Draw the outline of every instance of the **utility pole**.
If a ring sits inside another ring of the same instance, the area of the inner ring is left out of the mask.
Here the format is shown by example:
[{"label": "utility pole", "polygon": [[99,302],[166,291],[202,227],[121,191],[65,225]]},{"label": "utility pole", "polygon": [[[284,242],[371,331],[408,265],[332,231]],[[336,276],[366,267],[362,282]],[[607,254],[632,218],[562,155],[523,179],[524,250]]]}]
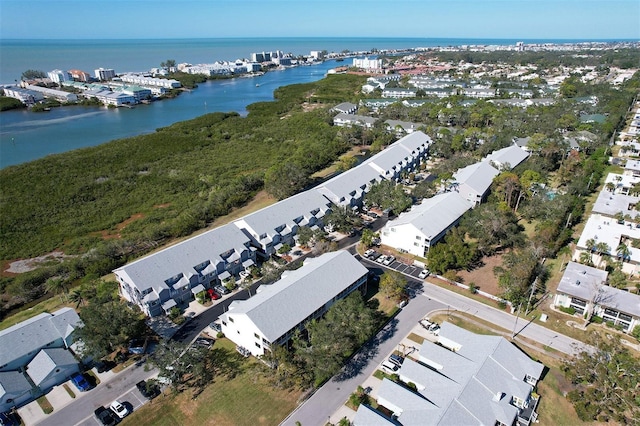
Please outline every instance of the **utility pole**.
[{"label": "utility pole", "polygon": [[[529,311],[530,303],[537,286],[536,286],[539,276],[540,275],[537,275],[531,287],[531,292],[527,302],[527,306],[525,312],[525,316],[528,315]],[[541,264],[542,266],[547,258],[543,258]]]},{"label": "utility pole", "polygon": [[518,307],[517,314],[514,324],[514,326],[511,338],[514,339],[516,334],[516,330],[517,324],[519,317],[521,306],[521,302]]}]

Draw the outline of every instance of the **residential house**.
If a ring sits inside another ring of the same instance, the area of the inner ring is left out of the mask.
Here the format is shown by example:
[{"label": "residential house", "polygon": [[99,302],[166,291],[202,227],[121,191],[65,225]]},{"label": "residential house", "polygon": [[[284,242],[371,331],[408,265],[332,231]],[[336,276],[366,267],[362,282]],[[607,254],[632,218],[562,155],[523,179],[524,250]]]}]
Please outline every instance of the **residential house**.
[{"label": "residential house", "polygon": [[452,186],[452,190],[457,192],[470,203],[474,207],[483,202],[495,177],[499,174],[499,171],[493,167],[487,162],[478,162],[458,170],[453,176],[454,182]]},{"label": "residential house", "polygon": [[496,90],[491,88],[485,88],[467,87],[462,90],[462,94],[467,97],[483,99],[491,98],[496,97]]},{"label": "residential house", "polygon": [[397,218],[387,222],[381,232],[381,242],[386,245],[417,256],[426,257],[429,249],[444,237],[447,231],[457,225],[463,214],[471,208],[471,204],[456,192],[440,193],[425,200],[420,204],[413,206],[409,212],[403,213]]},{"label": "residential house", "polygon": [[232,223],[201,234],[130,263],[113,271],[119,284],[121,296],[126,300],[139,306],[146,315],[155,316],[165,313],[178,304],[193,301],[194,295],[218,284],[254,264],[256,259],[256,249],[251,246],[251,238]]},{"label": "residential house", "polygon": [[[538,399],[533,392],[545,366],[532,360],[518,348],[503,337],[497,336],[478,335],[446,322],[442,324],[437,344],[426,339],[419,350],[417,361],[407,357],[398,372],[400,381],[415,384],[417,391],[411,391],[406,387],[385,378],[377,392],[376,400],[379,405],[392,413],[393,418],[387,418],[386,424],[381,420],[376,424],[397,425],[512,425],[527,426],[537,420],[536,410]],[[354,426],[368,425],[368,419],[380,420],[371,415],[372,408],[361,405],[353,421]]]},{"label": "residential house", "polygon": [[372,117],[352,114],[338,113],[333,119],[333,124],[337,126],[359,126],[367,128],[372,128],[377,120],[377,119]]},{"label": "residential house", "polygon": [[320,193],[314,190],[310,190],[295,195],[236,220],[234,224],[250,238],[253,246],[259,249],[259,253],[266,257],[273,255],[284,244],[295,245],[294,237],[300,227],[323,227],[322,218],[331,211],[331,202]]},{"label": "residential house", "polygon": [[358,107],[357,105],[349,102],[344,102],[339,104],[332,108],[332,111],[340,113],[349,114],[353,114],[357,111]]},{"label": "residential house", "polygon": [[49,390],[50,388],[67,380],[70,374],[79,370],[78,362],[69,350],[74,345],[74,332],[81,323],[77,314],[72,308],[63,308],[53,313],[43,313],[0,331],[0,412],[19,406]]},{"label": "residential house", "polygon": [[483,160],[486,161],[498,170],[512,170],[524,161],[529,157],[529,152],[526,151],[515,145],[511,145],[511,146],[494,151]]},{"label": "residential house", "polygon": [[278,281],[272,284],[260,286],[254,296],[246,300],[235,301],[229,306],[229,310],[220,316],[223,334],[237,345],[245,348],[255,356],[263,356],[275,345],[282,345],[289,341],[296,330],[303,329],[308,322],[321,316],[336,302],[365,285],[369,271],[348,252],[343,250],[324,254],[319,257],[307,259],[301,268],[291,271],[286,271]]},{"label": "residential house", "polygon": [[600,317],[606,322],[610,322],[627,333],[632,331],[640,322],[640,295],[606,285],[608,273],[606,271],[574,262],[569,262],[559,283],[554,301],[555,305],[575,309],[576,313],[582,315],[586,312],[590,312]]},{"label": "residential house", "polygon": [[4,92],[4,96],[13,98],[18,100],[26,105],[32,105],[45,99],[44,98],[43,94],[37,91],[30,90],[21,88],[16,86],[6,86],[2,89]]},{"label": "residential house", "polygon": [[586,222],[582,233],[577,243],[573,256],[573,261],[580,261],[588,254],[592,263],[598,267],[603,266],[606,257],[619,257],[622,262],[622,271],[629,275],[637,275],[640,271],[640,249],[634,247],[632,242],[640,239],[640,228],[633,222],[626,219],[620,220],[599,214],[592,214]]},{"label": "residential house", "polygon": [[382,92],[382,98],[392,98],[396,99],[403,98],[413,98],[417,96],[417,90],[419,89],[412,88],[392,87],[394,88],[389,87],[385,87]]},{"label": "residential house", "polygon": [[385,121],[386,126],[388,131],[393,132],[400,136],[405,134],[409,134],[414,132],[420,127],[424,125],[420,123],[415,123],[398,120],[392,120],[390,119]]},{"label": "residential house", "polygon": [[623,175],[638,178],[640,177],[640,160],[633,160],[629,159],[626,163],[624,168]]},{"label": "residential house", "polygon": [[383,109],[399,101],[393,99],[386,99],[365,99],[360,101],[361,105],[374,111],[378,111],[379,109]]}]

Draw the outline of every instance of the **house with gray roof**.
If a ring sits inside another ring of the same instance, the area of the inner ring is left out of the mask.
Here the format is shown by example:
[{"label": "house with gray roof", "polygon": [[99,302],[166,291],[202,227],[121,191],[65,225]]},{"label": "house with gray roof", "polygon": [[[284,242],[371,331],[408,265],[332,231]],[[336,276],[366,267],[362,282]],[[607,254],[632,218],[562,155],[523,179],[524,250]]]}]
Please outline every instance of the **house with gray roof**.
[{"label": "house with gray roof", "polygon": [[252,244],[259,249],[261,254],[267,257],[273,254],[284,244],[295,245],[294,237],[300,227],[322,227],[322,218],[331,211],[331,202],[317,191],[310,190],[295,195],[243,217],[233,223],[239,228],[243,230],[251,239]]},{"label": "house with gray roof", "polygon": [[121,294],[126,300],[139,306],[147,316],[156,316],[165,313],[178,304],[193,300],[195,294],[219,284],[224,280],[255,264],[257,249],[251,246],[251,238],[232,223],[203,233],[123,266],[113,271],[119,284]]},{"label": "house with gray roof", "polygon": [[453,176],[455,183],[452,190],[457,192],[475,207],[483,201],[488,193],[493,180],[500,172],[487,162],[478,162],[458,170]]},{"label": "house with gray roof", "polygon": [[394,103],[399,102],[395,99],[391,99],[387,98],[385,99],[365,99],[360,101],[361,105],[374,111],[378,111],[379,109],[387,107],[394,104]]},{"label": "house with gray roof", "polygon": [[471,209],[471,204],[456,192],[448,192],[439,194],[424,200],[421,204],[413,206],[410,211],[403,213],[398,217],[387,222],[381,232],[381,242],[386,245],[425,258],[430,248],[443,238],[447,231],[457,225],[460,219],[465,212]]},{"label": "house with gray roof", "polygon": [[314,189],[326,197],[333,203],[341,207],[356,208],[362,204],[363,197],[372,185],[383,180],[397,180],[402,172],[413,170],[426,156],[432,141],[430,137],[420,131],[416,131],[400,139],[382,151],[368,159],[359,165],[340,174],[322,184]]},{"label": "house with gray roof", "polygon": [[529,157],[529,153],[523,149],[515,145],[511,145],[511,146],[494,151],[483,159],[488,162],[495,168],[499,170],[511,170],[519,165]]},{"label": "house with gray roof", "polygon": [[34,395],[32,392],[32,386],[23,373],[19,371],[4,371],[0,373],[0,412],[8,411],[14,407],[18,407],[26,403],[32,399]]},{"label": "house with gray roof", "polygon": [[412,88],[392,87],[394,88],[389,87],[385,87],[382,92],[382,98],[392,98],[396,99],[405,98],[413,98],[417,96],[417,90],[419,89]]},{"label": "house with gray roof", "polygon": [[53,313],[43,313],[0,331],[0,412],[23,404],[47,391],[52,387],[66,381],[70,374],[79,370],[78,362],[69,349],[74,344],[74,331],[81,325],[81,321],[74,309],[63,308]]},{"label": "house with gray roof", "polygon": [[74,373],[79,372],[79,364],[72,354],[68,350],[61,348],[47,348],[39,351],[32,361],[27,365],[26,372],[34,385],[44,392],[46,392],[60,383],[65,381]]},{"label": "house with gray roof", "polygon": [[589,311],[600,317],[605,321],[621,327],[624,332],[631,332],[640,322],[640,295],[635,294],[606,285],[609,272],[575,262],[569,262],[559,283],[554,301],[554,305],[574,308],[578,314],[582,315]]},{"label": "house with gray roof", "polygon": [[286,271],[278,281],[272,284],[260,286],[254,296],[246,300],[235,301],[229,306],[229,310],[220,316],[223,334],[238,345],[245,348],[255,356],[263,356],[274,345],[282,345],[290,339],[296,330],[303,329],[308,321],[321,317],[334,303],[360,288],[366,283],[368,270],[348,252],[343,250],[324,254],[316,258],[307,259],[301,268],[291,271]]},{"label": "house with gray roof", "polygon": [[332,111],[340,113],[349,114],[355,114],[358,108],[357,105],[349,102],[344,102],[339,104],[332,108]]},{"label": "house with gray roof", "polygon": [[377,120],[378,119],[368,116],[358,115],[354,114],[338,113],[333,119],[333,124],[337,126],[358,126],[368,128],[372,128]]},{"label": "house with gray roof", "polygon": [[407,122],[399,120],[392,120],[390,119],[385,121],[386,126],[388,131],[393,132],[399,135],[409,134],[415,131],[423,125],[419,123]]},{"label": "house with gray roof", "polygon": [[0,372],[5,371],[19,370],[28,364],[36,355],[41,348],[68,348],[72,345],[74,338],[74,332],[81,322],[79,317],[73,308],[63,308],[53,313],[43,313],[8,328],[0,331]]},{"label": "house with gray roof", "polygon": [[[517,425],[527,426],[537,419],[536,408],[538,399],[533,396],[532,392],[544,369],[543,365],[534,361],[503,337],[497,336],[478,335],[446,322],[441,327],[437,343],[425,340],[419,351],[417,359],[406,358],[397,374],[401,382],[415,384],[416,392],[410,391],[407,387],[385,379],[377,392],[376,402],[393,414],[393,419],[389,419],[387,424],[406,425]],[[364,418],[370,418],[370,414],[359,408],[353,421],[353,425],[366,425]]]}]

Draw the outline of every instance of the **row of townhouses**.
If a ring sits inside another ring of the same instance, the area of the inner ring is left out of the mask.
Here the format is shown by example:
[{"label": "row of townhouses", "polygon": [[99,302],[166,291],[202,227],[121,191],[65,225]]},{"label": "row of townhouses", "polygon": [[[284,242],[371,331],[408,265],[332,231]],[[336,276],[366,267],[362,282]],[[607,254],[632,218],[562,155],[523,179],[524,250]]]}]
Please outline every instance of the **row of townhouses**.
[{"label": "row of townhouses", "polygon": [[74,355],[74,332],[81,320],[72,308],[63,308],[51,314],[43,313],[1,331],[0,332],[0,412],[4,412],[24,404],[44,394],[55,386],[68,380],[70,375],[79,371],[79,362]]},{"label": "row of townhouses", "polygon": [[[631,332],[635,327],[640,325],[640,295],[632,293],[626,289],[618,289],[608,285],[608,272],[599,268],[604,268],[608,260],[616,260],[625,274],[630,277],[638,276],[640,272],[640,199],[640,161],[627,158],[622,173],[609,173],[592,209],[574,251],[572,261],[567,266],[558,288],[554,302],[556,306],[571,307],[580,315],[595,315],[627,332]],[[638,143],[637,136],[631,137],[628,130],[620,133],[616,143],[621,145]],[[635,120],[640,120],[640,103],[635,103],[632,115],[632,127]]]},{"label": "row of townhouses", "polygon": [[325,182],[320,186],[301,193],[238,219],[234,222],[199,235],[128,264],[114,271],[120,287],[120,293],[126,300],[139,306],[146,315],[153,316],[161,315],[180,303],[192,300],[195,294],[238,276],[239,272],[247,269],[261,259],[267,258],[274,253],[284,244],[294,245],[299,227],[324,227],[323,218],[335,206],[356,210],[362,205],[363,197],[372,185],[383,180],[398,180],[402,172],[415,169],[427,155],[431,140],[426,134],[417,131],[400,139],[386,149],[353,168]]},{"label": "row of townhouses", "polygon": [[[437,342],[425,340],[416,356],[406,357],[397,373],[400,383],[384,378],[376,393],[377,410],[365,404],[360,405],[352,422],[353,426],[390,425],[420,426],[433,425],[528,425],[536,421],[537,415],[535,411],[539,399],[533,391],[544,370],[544,365],[534,361],[503,337],[497,336],[477,335],[445,321],[441,327]],[[409,382],[415,385],[415,392],[408,389]]]}]

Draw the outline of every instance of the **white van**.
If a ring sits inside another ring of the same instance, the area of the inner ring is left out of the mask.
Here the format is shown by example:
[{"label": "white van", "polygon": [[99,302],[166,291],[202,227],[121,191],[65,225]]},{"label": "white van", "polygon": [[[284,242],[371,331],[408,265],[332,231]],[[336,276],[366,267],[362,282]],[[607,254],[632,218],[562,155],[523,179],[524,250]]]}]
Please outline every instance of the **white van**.
[{"label": "white van", "polygon": [[384,360],[381,365],[382,369],[385,373],[392,374],[396,373],[399,368],[396,364],[391,363],[389,360]]}]

